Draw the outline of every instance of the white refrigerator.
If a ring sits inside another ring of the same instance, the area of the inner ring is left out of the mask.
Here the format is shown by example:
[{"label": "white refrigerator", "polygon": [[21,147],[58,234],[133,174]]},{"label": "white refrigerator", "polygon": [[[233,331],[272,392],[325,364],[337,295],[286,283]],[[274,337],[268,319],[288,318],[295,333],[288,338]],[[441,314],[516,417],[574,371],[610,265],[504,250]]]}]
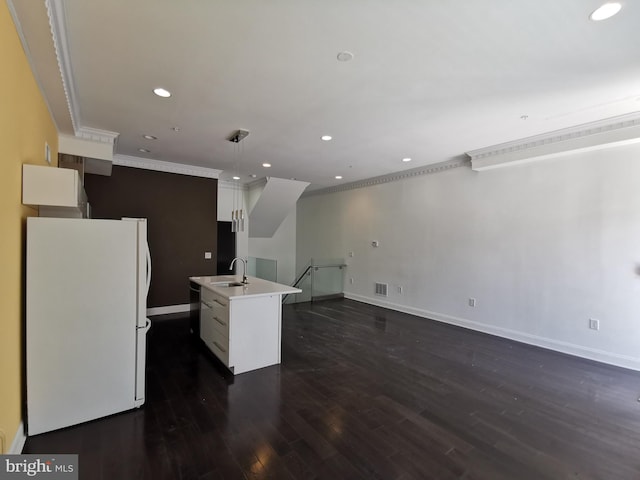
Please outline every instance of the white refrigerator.
[{"label": "white refrigerator", "polygon": [[30,436],[77,424],[141,406],[145,400],[145,370],[146,336],[150,323],[146,316],[146,300],[150,284],[151,264],[147,238],[147,224],[145,219],[110,220],[30,217],[27,222],[26,271],[26,375],[27,431]]}]

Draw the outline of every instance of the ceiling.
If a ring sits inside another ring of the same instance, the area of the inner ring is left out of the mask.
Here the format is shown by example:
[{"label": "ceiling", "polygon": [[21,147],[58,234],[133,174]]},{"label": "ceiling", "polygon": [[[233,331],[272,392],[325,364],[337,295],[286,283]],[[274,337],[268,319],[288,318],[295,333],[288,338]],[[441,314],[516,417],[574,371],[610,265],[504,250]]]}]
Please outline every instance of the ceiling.
[{"label": "ceiling", "polygon": [[[265,0],[113,0],[98,2],[82,0],[50,0],[51,7],[59,12],[58,48],[67,82],[62,82],[44,0],[8,0],[34,69],[60,132],[72,134],[82,127],[118,132],[116,154],[223,170],[222,180],[238,167],[244,181],[252,181],[250,175],[297,179],[311,183],[310,189],[324,188],[459,158],[469,151],[640,110],[640,3],[627,0],[618,16],[601,22],[589,21],[589,14],[601,4],[601,0],[395,0]],[[251,134],[237,145],[226,140],[236,129],[247,129]],[[156,96],[152,90],[161,85],[173,94],[167,99]],[[340,62],[336,56],[346,50],[353,54],[352,61]],[[321,135],[332,135],[332,141],[321,141]]]}]

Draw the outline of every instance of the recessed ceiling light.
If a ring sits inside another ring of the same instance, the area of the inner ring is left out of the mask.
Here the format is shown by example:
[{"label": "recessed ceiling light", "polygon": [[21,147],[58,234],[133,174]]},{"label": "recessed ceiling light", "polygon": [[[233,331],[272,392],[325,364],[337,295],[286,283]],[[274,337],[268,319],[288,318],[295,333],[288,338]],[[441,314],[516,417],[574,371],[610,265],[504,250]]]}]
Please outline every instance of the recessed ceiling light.
[{"label": "recessed ceiling light", "polygon": [[589,18],[594,21],[599,21],[607,19],[613,16],[619,12],[622,7],[621,3],[615,2],[609,2],[604,4],[597,9],[591,14]]},{"label": "recessed ceiling light", "polygon": [[271,164],[269,163],[263,163],[262,166],[266,168],[270,168],[271,166]]},{"label": "recessed ceiling light", "polygon": [[138,148],[138,151],[142,153],[150,153],[150,150],[143,148]]},{"label": "recessed ceiling light", "polygon": [[337,60],[341,62],[347,62],[352,60],[354,56],[352,52],[346,51],[342,51],[337,54]]},{"label": "recessed ceiling light", "polygon": [[323,135],[321,138],[321,140],[325,141],[329,141],[332,140],[332,136],[328,135]]},{"label": "recessed ceiling light", "polygon": [[143,138],[147,139],[148,140],[155,140],[158,138],[155,136],[146,134],[142,136],[144,137]]},{"label": "recessed ceiling light", "polygon": [[232,176],[233,180],[240,180],[240,177],[238,176],[233,176],[233,178]]},{"label": "recessed ceiling light", "polygon": [[155,88],[153,91],[156,95],[165,98],[167,98],[171,96],[171,92],[161,87],[157,87],[159,88]]},{"label": "recessed ceiling light", "polygon": [[410,162],[412,159],[408,157],[404,157],[406,158],[402,158],[402,162]]},{"label": "recessed ceiling light", "polygon": [[341,175],[337,175],[336,174],[335,179],[339,180],[343,178]]}]

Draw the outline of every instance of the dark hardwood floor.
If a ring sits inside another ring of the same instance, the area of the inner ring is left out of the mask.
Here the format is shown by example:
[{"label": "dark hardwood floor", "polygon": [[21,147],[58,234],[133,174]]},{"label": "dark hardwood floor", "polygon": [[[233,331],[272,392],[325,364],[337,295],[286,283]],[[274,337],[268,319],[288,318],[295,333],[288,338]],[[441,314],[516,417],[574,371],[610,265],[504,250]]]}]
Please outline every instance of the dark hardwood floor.
[{"label": "dark hardwood floor", "polygon": [[279,479],[458,479],[517,480],[570,479],[640,480],[640,373],[596,363],[348,300],[332,300],[284,307],[281,365],[231,377],[190,335],[187,317],[155,321],[149,334],[147,400],[143,408],[63,430],[28,438],[24,453],[79,453],[81,479]]}]

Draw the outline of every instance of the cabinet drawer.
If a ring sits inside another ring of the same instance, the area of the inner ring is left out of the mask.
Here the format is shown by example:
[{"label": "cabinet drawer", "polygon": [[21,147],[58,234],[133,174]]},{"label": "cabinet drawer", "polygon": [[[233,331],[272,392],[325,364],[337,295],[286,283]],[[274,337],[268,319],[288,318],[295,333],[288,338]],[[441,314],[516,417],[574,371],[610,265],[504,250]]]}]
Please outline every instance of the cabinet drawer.
[{"label": "cabinet drawer", "polygon": [[228,367],[229,365],[229,344],[228,339],[224,338],[219,335],[214,335],[207,344],[211,351]]},{"label": "cabinet drawer", "polygon": [[209,311],[201,308],[200,319],[200,338],[208,345],[213,338],[216,332],[213,325],[214,322],[212,320]]},{"label": "cabinet drawer", "polygon": [[229,308],[218,303],[214,300],[206,299],[203,298],[201,302],[201,323],[206,322],[211,324],[212,328],[219,332],[223,336],[228,338],[229,334]]},{"label": "cabinet drawer", "polygon": [[[228,341],[229,333],[229,327],[228,314],[218,312],[218,314],[213,310],[208,308],[203,304],[201,308],[200,319],[200,327],[203,332],[212,333],[214,332],[224,338]],[[200,335],[204,340],[203,334]]]},{"label": "cabinet drawer", "polygon": [[228,323],[229,315],[229,311],[228,307],[223,307],[215,302],[209,301],[202,299],[200,306],[200,317],[215,317],[221,320],[224,320],[224,323]]},{"label": "cabinet drawer", "polygon": [[212,291],[207,288],[202,288],[201,293],[201,300],[212,306],[219,306],[223,308],[228,307],[229,301],[228,299]]},{"label": "cabinet drawer", "polygon": [[229,314],[228,309],[220,310],[222,309],[211,309],[211,322],[213,329],[225,338],[228,339],[229,335]]}]

